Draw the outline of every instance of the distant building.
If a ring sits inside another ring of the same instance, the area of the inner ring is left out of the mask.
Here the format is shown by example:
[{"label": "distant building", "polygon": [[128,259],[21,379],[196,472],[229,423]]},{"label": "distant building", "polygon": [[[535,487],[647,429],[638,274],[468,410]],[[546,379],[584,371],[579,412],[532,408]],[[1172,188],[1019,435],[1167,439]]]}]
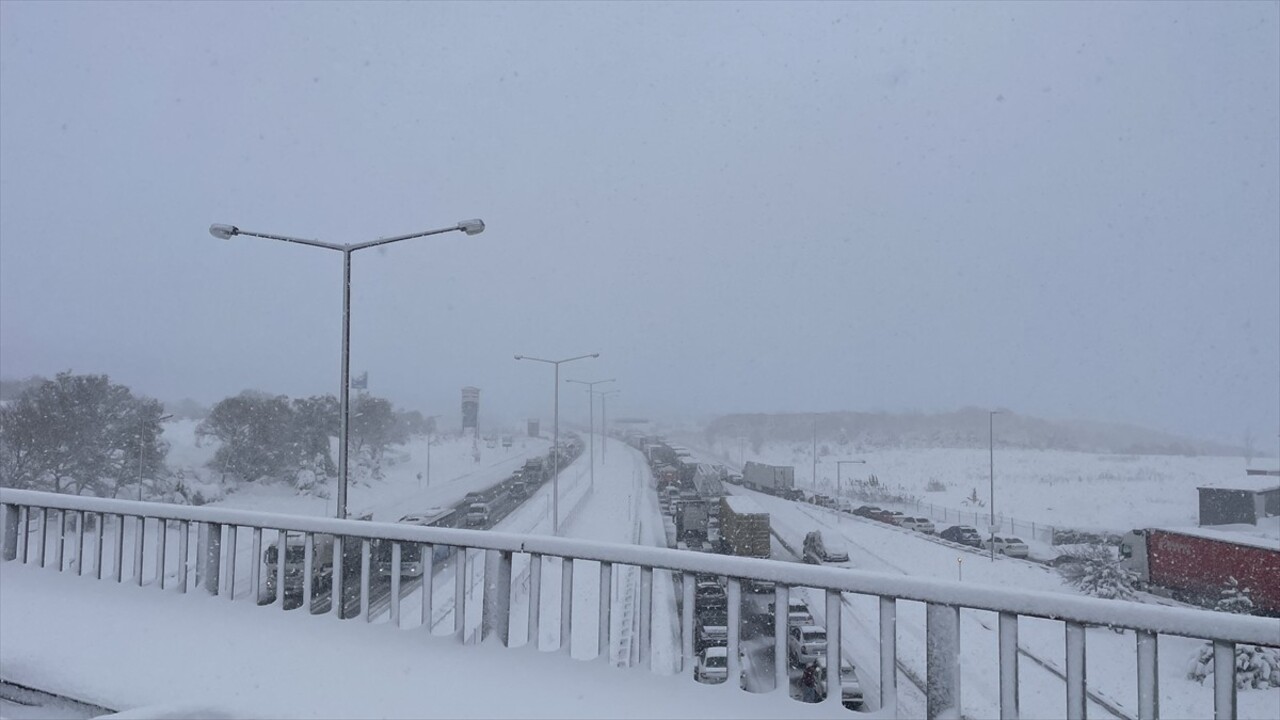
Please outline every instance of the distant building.
[{"label": "distant building", "polygon": [[1260,519],[1280,515],[1280,470],[1248,470],[1245,478],[1239,481],[1219,483],[1199,487],[1199,526],[1238,524],[1256,525]]}]

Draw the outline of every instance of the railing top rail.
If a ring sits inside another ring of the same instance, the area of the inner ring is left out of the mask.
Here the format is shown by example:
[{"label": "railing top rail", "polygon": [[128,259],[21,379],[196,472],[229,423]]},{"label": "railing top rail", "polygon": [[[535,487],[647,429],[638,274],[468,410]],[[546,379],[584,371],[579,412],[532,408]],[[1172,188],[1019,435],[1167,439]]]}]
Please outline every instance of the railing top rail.
[{"label": "railing top rail", "polygon": [[402,524],[312,517],[221,508],[195,507],[0,488],[0,503],[60,509],[203,522],[475,548],[480,549],[539,554],[643,566],[685,572],[715,574],[879,596],[1098,625],[1114,625],[1166,634],[1266,645],[1280,645],[1280,625],[1274,619],[1100,599],[1039,591],[1014,591],[1004,587],[729,556],[547,536],[523,535],[489,531],[425,527]]}]

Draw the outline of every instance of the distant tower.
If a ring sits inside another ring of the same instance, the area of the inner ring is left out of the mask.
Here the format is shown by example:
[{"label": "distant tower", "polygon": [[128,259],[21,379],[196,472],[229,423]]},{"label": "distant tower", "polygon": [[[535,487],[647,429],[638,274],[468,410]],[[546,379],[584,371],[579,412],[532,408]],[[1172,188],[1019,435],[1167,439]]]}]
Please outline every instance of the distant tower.
[{"label": "distant tower", "polygon": [[540,437],[540,423],[538,418],[530,418],[527,422],[527,435],[530,437]]},{"label": "distant tower", "polygon": [[478,417],[480,388],[467,386],[462,389],[462,428],[464,435],[468,428],[472,430],[474,436],[478,436]]}]

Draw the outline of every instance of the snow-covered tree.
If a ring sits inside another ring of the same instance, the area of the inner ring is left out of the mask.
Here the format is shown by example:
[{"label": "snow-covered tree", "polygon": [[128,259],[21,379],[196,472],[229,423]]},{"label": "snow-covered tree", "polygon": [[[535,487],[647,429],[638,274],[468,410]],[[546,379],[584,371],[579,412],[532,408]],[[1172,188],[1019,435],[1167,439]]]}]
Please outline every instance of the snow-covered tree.
[{"label": "snow-covered tree", "polygon": [[1241,588],[1235,577],[1229,577],[1228,582],[1221,590],[1220,597],[1215,605],[1215,611],[1239,614],[1251,614],[1255,605],[1249,596],[1250,588]]},{"label": "snow-covered tree", "polygon": [[[1244,644],[1236,646],[1235,658],[1236,668],[1236,684],[1238,689],[1257,689],[1280,688],[1280,648]],[[1205,643],[1191,659],[1188,665],[1187,678],[1202,683],[1214,673],[1214,653],[1212,643]]]},{"label": "snow-covered tree", "polygon": [[1060,574],[1069,582],[1088,595],[1106,599],[1127,599],[1133,596],[1136,573],[1121,565],[1111,547],[1102,545],[1089,545],[1069,553],[1077,561],[1064,564],[1059,567]]}]

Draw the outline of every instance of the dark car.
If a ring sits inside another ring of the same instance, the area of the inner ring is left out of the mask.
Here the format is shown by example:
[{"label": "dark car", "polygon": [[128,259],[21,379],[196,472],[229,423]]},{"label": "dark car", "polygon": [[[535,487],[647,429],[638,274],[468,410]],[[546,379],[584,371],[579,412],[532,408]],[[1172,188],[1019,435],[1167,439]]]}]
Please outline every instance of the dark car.
[{"label": "dark car", "polygon": [[864,505],[853,511],[853,514],[858,516],[871,518],[883,512],[880,507]]},{"label": "dark car", "polygon": [[960,544],[978,548],[982,547],[982,538],[976,529],[970,526],[956,525],[945,529],[938,535],[943,539],[951,541]]}]

